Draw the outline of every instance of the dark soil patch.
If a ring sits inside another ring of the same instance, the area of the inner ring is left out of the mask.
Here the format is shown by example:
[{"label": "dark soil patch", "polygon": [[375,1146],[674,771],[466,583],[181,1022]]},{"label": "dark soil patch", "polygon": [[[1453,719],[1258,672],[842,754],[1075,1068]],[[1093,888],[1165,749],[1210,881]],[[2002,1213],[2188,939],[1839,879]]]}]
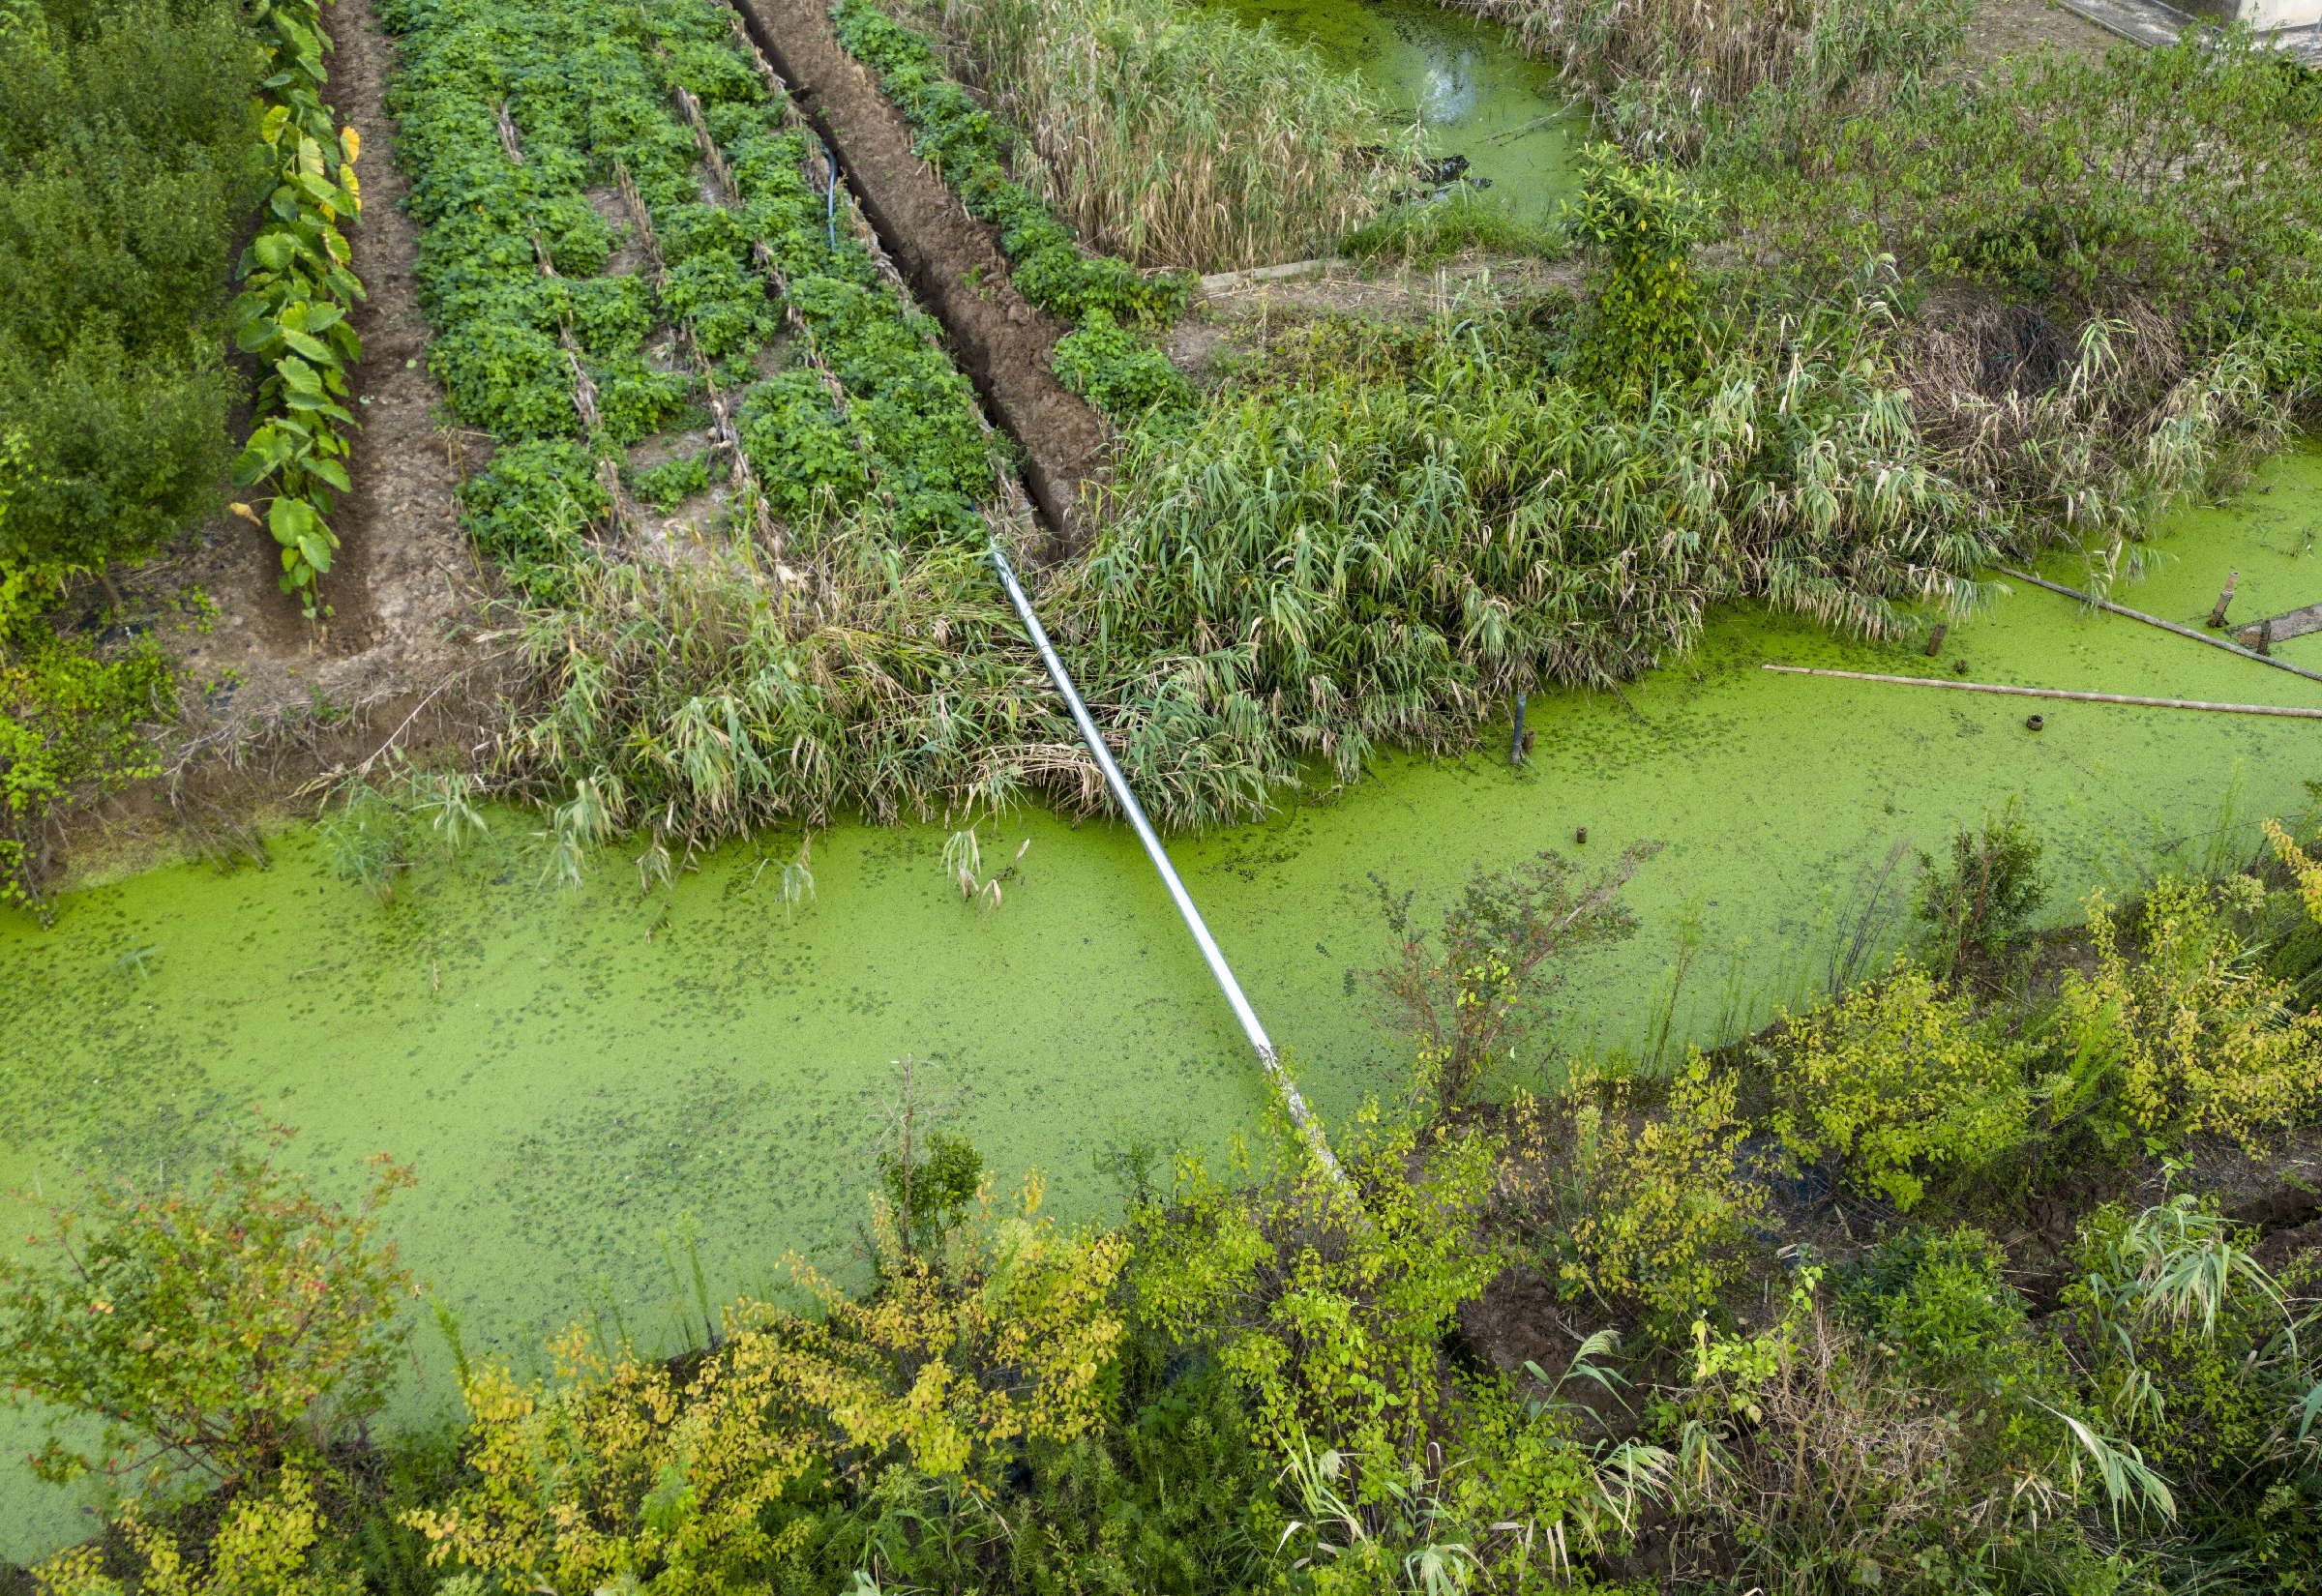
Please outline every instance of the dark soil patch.
[{"label": "dark soil patch", "polygon": [[832,147],[862,210],[914,292],[944,325],[957,357],[1000,427],[1024,446],[1026,486],[1064,547],[1076,547],[1084,534],[1078,501],[1083,485],[1100,479],[1109,433],[1098,413],[1056,379],[1051,364],[1056,341],[1067,329],[1022,298],[990,228],[972,217],[913,150],[909,128],[862,67],[844,51],[821,5],[813,0],[737,0],[751,33],[790,86],[799,107]]},{"label": "dark soil patch", "polygon": [[358,422],[350,468],[354,488],[338,508],[342,591],[332,632],[339,652],[361,653],[412,631],[411,623],[438,611],[443,557],[463,552],[453,497],[459,476],[435,414],[439,394],[425,367],[428,329],[415,301],[416,226],[403,209],[408,184],[392,161],[395,132],[381,105],[394,50],[372,15],[371,0],[344,0],[335,10],[339,48],[333,60],[331,89],[342,115],[364,137],[367,195],[354,253],[369,297],[351,317],[365,350],[356,382]]}]

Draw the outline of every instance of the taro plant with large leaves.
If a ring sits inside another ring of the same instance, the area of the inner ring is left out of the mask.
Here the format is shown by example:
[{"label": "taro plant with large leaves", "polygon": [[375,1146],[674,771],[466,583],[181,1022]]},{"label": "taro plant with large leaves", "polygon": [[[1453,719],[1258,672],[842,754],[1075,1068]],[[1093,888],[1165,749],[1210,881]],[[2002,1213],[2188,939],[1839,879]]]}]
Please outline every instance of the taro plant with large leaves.
[{"label": "taro plant with large leaves", "polygon": [[239,262],[242,290],[231,310],[237,346],[266,364],[253,409],[258,421],[233,471],[236,487],[271,489],[263,516],[250,504],[236,504],[237,513],[268,529],[282,548],[282,591],[296,594],[310,618],[322,611],[316,583],[330,569],[338,539],[327,521],[338,493],[348,491],[348,371],[361,355],[361,343],[347,317],[348,307],[365,297],[339,222],[359,215],[358,133],[341,126],[319,93],[326,79],[316,0],[260,0],[253,15],[267,42],[273,72],[263,82],[269,101],[258,130],[277,178],[259,228]]}]

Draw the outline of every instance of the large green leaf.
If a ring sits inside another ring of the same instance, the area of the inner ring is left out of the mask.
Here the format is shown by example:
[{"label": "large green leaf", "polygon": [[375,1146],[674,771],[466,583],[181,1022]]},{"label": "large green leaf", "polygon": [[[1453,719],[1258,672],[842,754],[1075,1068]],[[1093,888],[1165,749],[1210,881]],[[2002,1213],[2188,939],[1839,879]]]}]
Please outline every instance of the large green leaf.
[{"label": "large green leaf", "polygon": [[321,529],[320,517],[310,504],[287,495],[278,495],[269,504],[268,526],[278,542],[286,548],[301,545],[306,540],[316,536]]},{"label": "large green leaf", "polygon": [[284,325],[282,330],[283,339],[289,349],[319,367],[335,369],[341,363],[338,354],[321,340]]}]

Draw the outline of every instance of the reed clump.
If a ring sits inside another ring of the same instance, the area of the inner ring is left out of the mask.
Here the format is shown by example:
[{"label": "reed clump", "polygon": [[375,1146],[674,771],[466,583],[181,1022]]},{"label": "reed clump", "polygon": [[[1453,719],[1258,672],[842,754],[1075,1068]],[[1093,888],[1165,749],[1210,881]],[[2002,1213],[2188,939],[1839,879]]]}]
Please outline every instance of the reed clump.
[{"label": "reed clump", "polygon": [[[1936,467],[1884,350],[1836,315],[1725,330],[1696,378],[1660,385],[1633,406],[1567,374],[1584,322],[1567,302],[1513,315],[1478,300],[1414,329],[1331,318],[1282,335],[1260,369],[1229,385],[1181,425],[1152,424],[1125,443],[1102,535],[1085,562],[1057,576],[1046,603],[1079,670],[1111,707],[1129,774],[1178,823],[1259,813],[1267,789],[1295,783],[1312,758],[1352,781],[1382,743],[1449,751],[1518,692],[1550,683],[1610,686],[1688,647],[1712,603],[1748,596],[1862,635],[1892,635],[1909,627],[1897,601],[1969,602],[1968,573],[1989,553],[1972,505]],[[1188,808],[1175,783],[1189,769],[1246,771],[1247,786],[1215,788],[1237,806],[1224,814]]]},{"label": "reed clump", "polygon": [[1350,76],[1329,69],[1313,50],[1174,0],[944,0],[939,24],[963,74],[989,95],[995,110],[1017,131],[1016,173],[1092,246],[1144,265],[1207,271],[1308,257],[1376,212],[1411,163],[1416,131],[1389,126]]},{"label": "reed clump", "polygon": [[696,847],[785,822],[818,824],[850,813],[882,822],[958,808],[999,808],[1034,795],[1080,813],[1099,807],[1103,784],[977,552],[952,547],[914,549],[867,517],[841,529],[847,555],[829,553],[804,581],[777,584],[730,561],[709,566],[591,561],[573,571],[567,602],[526,608],[513,635],[537,690],[519,710],[498,753],[508,784],[551,806],[558,837],[578,848],[642,829],[664,847]]},{"label": "reed clump", "polygon": [[1834,110],[1885,75],[1924,71],[1958,47],[1972,7],[1961,0],[1466,0],[1464,8],[1504,22],[1526,50],[1559,63],[1565,89],[1597,112],[1604,126],[1635,153],[1687,157],[1697,153],[1719,125],[1764,90],[1793,95]]}]

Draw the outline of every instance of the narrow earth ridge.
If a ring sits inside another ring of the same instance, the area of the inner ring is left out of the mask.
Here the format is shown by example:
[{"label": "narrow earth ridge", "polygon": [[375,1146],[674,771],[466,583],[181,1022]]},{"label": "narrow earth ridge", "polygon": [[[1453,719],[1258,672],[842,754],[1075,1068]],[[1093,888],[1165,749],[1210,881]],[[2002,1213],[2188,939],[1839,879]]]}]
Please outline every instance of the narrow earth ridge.
[{"label": "narrow earth ridge", "polygon": [[1057,381],[1051,364],[1055,344],[1067,329],[1021,296],[990,228],[973,218],[913,150],[909,128],[860,65],[846,53],[819,0],[733,0],[755,41],[781,74],[800,107],[836,155],[839,166],[866,216],[917,296],[946,328],[956,355],[998,425],[1023,447],[1027,485],[1041,513],[1065,547],[1081,542],[1080,491],[1102,474],[1109,430],[1094,409]]}]

